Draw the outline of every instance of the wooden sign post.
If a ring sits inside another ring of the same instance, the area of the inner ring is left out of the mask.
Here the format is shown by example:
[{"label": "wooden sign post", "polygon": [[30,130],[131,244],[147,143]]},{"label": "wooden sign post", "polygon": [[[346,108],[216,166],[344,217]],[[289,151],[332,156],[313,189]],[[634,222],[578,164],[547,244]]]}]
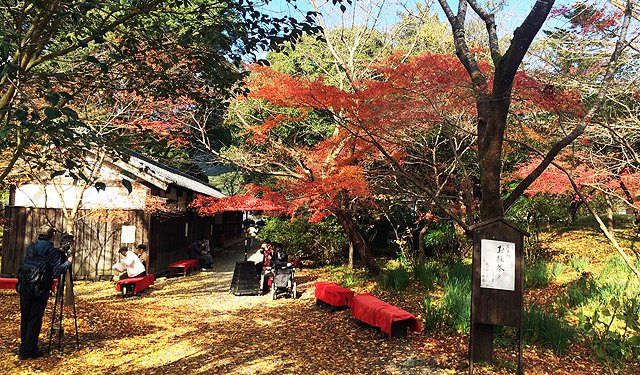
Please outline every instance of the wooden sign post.
[{"label": "wooden sign post", "polygon": [[522,353],[523,343],[523,238],[527,233],[508,221],[500,218],[480,223],[472,227],[473,233],[473,244],[471,325],[469,352],[469,373],[473,375],[473,363],[480,361],[491,361],[493,353],[493,332],[496,325],[517,327],[519,332],[518,337],[518,375],[523,373]]}]

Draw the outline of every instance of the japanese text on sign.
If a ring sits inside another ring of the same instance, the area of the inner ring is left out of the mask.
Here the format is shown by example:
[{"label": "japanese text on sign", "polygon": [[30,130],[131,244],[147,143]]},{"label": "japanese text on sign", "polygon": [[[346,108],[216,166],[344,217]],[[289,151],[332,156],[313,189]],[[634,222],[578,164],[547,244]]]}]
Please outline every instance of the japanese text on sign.
[{"label": "japanese text on sign", "polygon": [[130,226],[124,225],[122,226],[121,237],[121,243],[134,243],[135,241],[135,237],[136,227],[134,226]]},{"label": "japanese text on sign", "polygon": [[515,291],[515,243],[483,239],[481,241],[481,258],[480,281],[480,287],[484,288],[506,290],[511,291]]}]

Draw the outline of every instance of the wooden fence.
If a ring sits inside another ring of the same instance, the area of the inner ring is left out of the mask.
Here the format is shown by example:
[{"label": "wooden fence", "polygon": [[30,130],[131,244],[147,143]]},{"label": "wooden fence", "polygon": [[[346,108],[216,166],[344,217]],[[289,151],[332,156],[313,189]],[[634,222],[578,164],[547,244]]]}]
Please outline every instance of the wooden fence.
[{"label": "wooden fence", "polygon": [[[88,211],[81,211],[74,225],[73,233],[75,241],[72,247],[74,275],[79,278],[102,279],[109,279],[113,276],[112,265],[118,258],[117,250],[120,246],[121,230],[123,225],[136,225],[136,243],[147,243],[150,217],[142,211],[131,210],[124,212],[123,224],[96,220],[91,218]],[[48,224],[58,230],[66,229],[66,221],[61,210],[55,209],[16,207],[5,207],[5,216],[9,222],[5,229],[3,237],[3,249],[1,269],[0,273],[5,276],[16,274],[22,262],[26,246],[38,238],[38,229],[41,225]],[[56,232],[53,241],[56,246],[60,244],[61,232]]]},{"label": "wooden fence", "polygon": [[[188,257],[188,246],[197,239],[208,237],[213,245],[217,244],[219,235],[224,234],[228,242],[242,235],[241,224],[242,214],[234,212],[225,213],[222,219],[198,216],[193,213],[168,217],[152,216],[138,210],[123,211],[120,223],[109,222],[93,219],[88,211],[81,211],[74,225],[73,270],[75,277],[93,279],[111,279],[116,273],[111,267],[119,258],[118,250],[121,244],[122,225],[132,225],[136,227],[135,244],[146,243],[149,250],[149,263],[146,270],[151,274],[165,270],[168,264],[174,261]],[[4,232],[2,260],[0,272],[2,276],[15,276],[22,262],[26,246],[37,239],[38,228],[46,223],[61,231],[67,225],[61,210],[57,209],[32,208],[8,206],[5,210],[5,216],[9,222]],[[53,239],[56,246],[60,244],[61,235],[58,231]]]}]

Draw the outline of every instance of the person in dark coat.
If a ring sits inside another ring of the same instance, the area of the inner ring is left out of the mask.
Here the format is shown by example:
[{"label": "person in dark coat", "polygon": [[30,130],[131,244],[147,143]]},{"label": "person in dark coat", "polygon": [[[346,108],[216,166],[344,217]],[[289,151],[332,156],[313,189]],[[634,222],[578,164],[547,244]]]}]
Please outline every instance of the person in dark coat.
[{"label": "person in dark coat", "polygon": [[43,352],[38,349],[38,338],[42,325],[43,317],[54,278],[58,278],[61,274],[66,272],[71,263],[62,252],[55,248],[52,241],[54,230],[51,226],[44,225],[39,228],[38,240],[34,244],[27,247],[25,255],[25,262],[37,258],[42,258],[48,265],[52,271],[53,278],[44,285],[43,291],[37,294],[34,290],[27,289],[20,292],[20,300],[21,318],[20,333],[21,343],[19,349],[19,359],[23,360],[33,358],[37,358],[43,356]]}]

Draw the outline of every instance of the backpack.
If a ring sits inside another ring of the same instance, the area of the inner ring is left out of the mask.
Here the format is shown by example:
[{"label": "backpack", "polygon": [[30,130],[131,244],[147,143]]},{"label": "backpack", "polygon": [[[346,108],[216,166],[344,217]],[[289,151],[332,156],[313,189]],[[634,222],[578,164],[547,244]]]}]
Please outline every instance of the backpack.
[{"label": "backpack", "polygon": [[284,250],[280,249],[274,255],[272,261],[274,263],[287,263],[288,261],[288,255]]},{"label": "backpack", "polygon": [[[27,294],[31,293],[36,296],[40,296],[44,293],[48,292],[51,288],[53,279],[53,270],[46,257],[31,257],[25,259],[17,275],[16,291],[20,294]],[[32,244],[28,246],[36,246]]]}]

